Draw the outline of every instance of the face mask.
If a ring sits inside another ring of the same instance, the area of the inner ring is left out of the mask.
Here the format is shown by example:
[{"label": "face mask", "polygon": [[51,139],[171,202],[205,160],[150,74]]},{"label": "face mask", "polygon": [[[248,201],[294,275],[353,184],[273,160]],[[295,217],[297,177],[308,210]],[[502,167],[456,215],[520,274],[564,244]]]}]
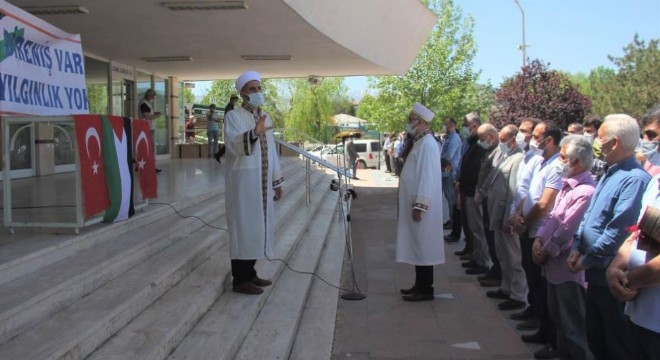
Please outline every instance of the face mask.
[{"label": "face mask", "polygon": [[258,93],[253,93],[248,95],[248,103],[254,107],[260,107],[265,103],[265,99],[263,93],[261,92],[256,92]]},{"label": "face mask", "polygon": [[613,139],[608,140],[604,142],[600,141],[601,140],[596,139],[597,142],[598,140],[601,146],[601,153],[604,160],[609,154],[611,154],[613,149],[611,147],[610,150],[606,152],[605,147],[605,145],[610,143]]},{"label": "face mask", "polygon": [[518,132],[516,136],[516,143],[518,147],[522,150],[527,146],[527,144],[525,140],[525,134],[520,132]]},{"label": "face mask", "polygon": [[583,136],[586,140],[593,144],[594,140],[594,135],[589,133],[584,133]]},{"label": "face mask", "polygon": [[470,136],[470,132],[468,127],[463,127],[461,130],[461,136],[465,139],[469,137]]},{"label": "face mask", "polygon": [[649,154],[651,154],[657,151],[658,141],[641,140],[639,145],[640,147],[639,151],[643,153],[644,155]]},{"label": "face mask", "polygon": [[509,154],[511,150],[506,143],[499,143],[498,147],[499,147],[501,153],[505,155],[507,155]]},{"label": "face mask", "polygon": [[532,139],[529,144],[529,149],[528,151],[535,155],[541,155],[542,157],[543,151],[542,149],[539,149],[539,144],[536,140]]},{"label": "face mask", "polygon": [[411,123],[406,123],[405,128],[406,132],[411,136],[414,136],[415,134],[415,129],[414,125],[410,124]]},{"label": "face mask", "polygon": [[489,143],[488,145],[488,142],[480,140],[478,140],[477,143],[480,146],[484,149],[487,150],[491,147]]},{"label": "face mask", "polygon": [[563,177],[569,177],[570,171],[570,159],[569,162],[565,163],[562,163],[560,168],[559,169],[558,173]]}]

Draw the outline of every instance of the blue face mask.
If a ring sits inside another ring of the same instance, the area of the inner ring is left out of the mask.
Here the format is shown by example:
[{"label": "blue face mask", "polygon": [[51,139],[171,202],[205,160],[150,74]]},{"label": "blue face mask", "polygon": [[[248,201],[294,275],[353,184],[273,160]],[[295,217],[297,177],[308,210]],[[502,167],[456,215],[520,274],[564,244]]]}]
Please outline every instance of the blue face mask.
[{"label": "blue face mask", "polygon": [[657,151],[658,143],[657,141],[641,140],[639,146],[640,144],[641,151],[644,155],[648,154],[652,154]]},{"label": "blue face mask", "polygon": [[265,100],[264,96],[262,92],[256,92],[258,93],[254,93],[247,95],[248,99],[248,103],[254,107],[261,107],[265,102]]}]

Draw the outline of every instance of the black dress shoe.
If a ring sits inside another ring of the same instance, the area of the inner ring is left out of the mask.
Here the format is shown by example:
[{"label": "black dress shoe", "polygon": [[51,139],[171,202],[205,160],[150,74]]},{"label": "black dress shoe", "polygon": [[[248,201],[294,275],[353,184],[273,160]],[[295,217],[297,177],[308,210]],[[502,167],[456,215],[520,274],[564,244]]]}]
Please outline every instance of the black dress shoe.
[{"label": "black dress shoe", "polygon": [[158,173],[162,172],[162,169],[155,168],[157,169],[155,170],[157,174]]},{"label": "black dress shoe", "polygon": [[444,237],[445,242],[450,243],[455,243],[459,241],[459,239],[455,238],[450,235],[448,235]]},{"label": "black dress shoe", "polygon": [[239,293],[241,293],[251,295],[257,295],[263,293],[263,289],[260,288],[254,285],[252,282],[249,281],[240,285],[235,285],[232,287],[232,291]]},{"label": "black dress shoe", "polygon": [[497,287],[501,286],[501,279],[497,279],[487,278],[488,279],[480,280],[479,282],[482,287]]},{"label": "black dress shoe", "polygon": [[468,268],[465,272],[466,274],[471,275],[477,275],[485,273],[490,269],[487,267],[477,265],[476,267]]},{"label": "black dress shoe", "polygon": [[408,295],[404,295],[402,296],[403,300],[412,302],[425,301],[431,301],[435,298],[433,294],[426,294],[418,292],[414,292],[413,294]]},{"label": "black dress shoe", "polygon": [[529,335],[522,335],[521,338],[522,341],[528,343],[547,344],[549,341],[548,337],[540,335],[537,331],[536,333]]},{"label": "black dress shoe", "polygon": [[487,292],[486,295],[489,298],[497,299],[501,299],[506,300],[510,298],[510,296],[506,294],[500,289],[496,290],[492,290]]},{"label": "black dress shoe", "polygon": [[549,344],[545,346],[545,347],[538,351],[534,353],[534,359],[553,359],[560,358],[560,356],[559,352],[554,345],[550,344]]},{"label": "black dress shoe", "polygon": [[473,251],[469,251],[465,249],[462,250],[458,251],[455,251],[454,253],[455,255],[460,256],[471,253]]},{"label": "black dress shoe", "polygon": [[533,310],[531,307],[527,307],[526,309],[521,312],[515,313],[511,315],[510,316],[511,319],[521,321],[528,320],[532,318],[533,318]]},{"label": "black dress shoe", "polygon": [[444,224],[443,225],[443,229],[447,230],[451,230],[453,228],[453,224],[451,220],[449,221]]},{"label": "black dress shoe", "polygon": [[400,293],[404,295],[410,295],[416,292],[416,287],[414,286],[410,287],[412,288],[406,289],[400,289]]},{"label": "black dress shoe", "polygon": [[272,285],[272,280],[262,279],[258,277],[255,277],[255,278],[251,280],[251,283],[259,287],[264,287]]},{"label": "black dress shoe", "polygon": [[523,308],[527,305],[524,301],[520,301],[512,299],[509,299],[499,304],[498,305],[498,309],[503,311],[514,310]]},{"label": "black dress shoe", "polygon": [[460,265],[464,268],[473,268],[479,266],[477,262],[473,260],[469,260],[469,261],[464,262]]},{"label": "black dress shoe", "polygon": [[520,330],[527,331],[535,330],[539,328],[539,324],[540,322],[538,318],[534,317],[533,318],[517,325],[516,324],[516,329]]}]

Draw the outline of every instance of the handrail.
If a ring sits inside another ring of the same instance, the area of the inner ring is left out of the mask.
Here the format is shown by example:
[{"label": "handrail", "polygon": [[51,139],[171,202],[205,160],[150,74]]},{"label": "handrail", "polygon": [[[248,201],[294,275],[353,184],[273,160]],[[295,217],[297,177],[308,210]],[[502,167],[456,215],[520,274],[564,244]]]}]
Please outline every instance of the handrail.
[{"label": "handrail", "polygon": [[311,160],[323,166],[332,170],[338,174],[349,178],[348,169],[341,168],[318,157],[312,154],[307,151],[287,142],[287,141],[275,138],[275,141],[279,144],[296,153],[303,156],[306,160]]}]

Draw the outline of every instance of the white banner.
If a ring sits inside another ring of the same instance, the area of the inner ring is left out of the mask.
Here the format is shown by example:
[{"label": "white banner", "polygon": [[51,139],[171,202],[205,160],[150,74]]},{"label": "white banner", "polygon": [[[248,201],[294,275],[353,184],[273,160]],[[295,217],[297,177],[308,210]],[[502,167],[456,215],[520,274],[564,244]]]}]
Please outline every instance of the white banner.
[{"label": "white banner", "polygon": [[2,31],[0,42],[0,115],[64,115],[88,113],[88,103],[85,79],[84,60],[80,36],[67,33],[36,17],[4,1],[0,0],[0,27]]}]

